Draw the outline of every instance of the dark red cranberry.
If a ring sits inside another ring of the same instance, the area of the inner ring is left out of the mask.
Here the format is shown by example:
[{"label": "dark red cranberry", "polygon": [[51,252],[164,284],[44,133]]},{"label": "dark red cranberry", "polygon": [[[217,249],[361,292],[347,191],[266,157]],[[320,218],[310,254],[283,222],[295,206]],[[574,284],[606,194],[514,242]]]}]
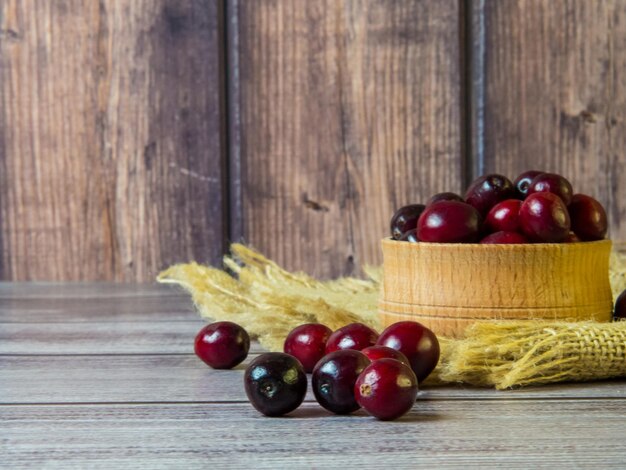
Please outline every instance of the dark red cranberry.
[{"label": "dark red cranberry", "polygon": [[563,202],[566,206],[571,202],[573,191],[571,183],[567,179],[560,175],[552,173],[542,173],[532,180],[528,190],[528,195],[544,192],[552,193],[560,197]]},{"label": "dark red cranberry", "polygon": [[624,290],[618,297],[615,304],[614,311],[614,320],[619,320],[626,319],[626,290]]},{"label": "dark red cranberry", "polygon": [[281,416],[294,410],[303,402],[307,388],[307,378],[301,363],[291,355],[275,352],[260,355],[250,363],[244,374],[244,380],[245,390],[249,400],[258,411],[267,416]]},{"label": "dark red cranberry", "polygon": [[520,174],[513,183],[516,189],[519,198],[523,200],[527,195],[530,184],[535,177],[545,172],[542,171],[534,170],[530,170]]},{"label": "dark red cranberry", "polygon": [[390,224],[391,234],[394,239],[399,239],[406,232],[416,228],[418,218],[426,207],[421,204],[413,204],[402,207],[396,211],[391,220]]},{"label": "dark red cranberry", "polygon": [[477,209],[481,216],[486,216],[490,209],[499,202],[508,199],[512,199],[516,197],[516,191],[512,182],[504,176],[497,174],[489,174],[478,178],[472,182],[465,195],[465,201],[469,204]]},{"label": "dark red cranberry", "polygon": [[401,352],[392,348],[386,346],[376,345],[364,349],[361,351],[369,360],[373,362],[384,358],[393,359],[397,360],[409,366],[411,365],[407,357]]},{"label": "dark red cranberry", "polygon": [[524,244],[528,243],[528,239],[520,233],[514,232],[500,231],[491,234],[484,238],[479,242],[482,244]]},{"label": "dark red cranberry", "polygon": [[445,201],[453,201],[464,202],[464,199],[459,195],[455,193],[449,192],[441,192],[443,193],[438,193],[430,197],[425,205],[428,206],[436,202]]},{"label": "dark red cranberry", "polygon": [[509,199],[496,204],[488,213],[485,223],[487,229],[491,232],[505,231],[510,232],[515,232],[520,230],[519,215],[519,211],[522,203],[523,202],[517,199]]},{"label": "dark red cranberry", "polygon": [[301,325],[293,329],[288,335],[284,343],[284,352],[297,358],[303,365],[305,372],[311,373],[316,363],[324,356],[325,352],[326,342],[332,333],[331,329],[324,325],[315,323]]},{"label": "dark red cranberry", "polygon": [[326,344],[326,354],[336,351],[345,349],[360,350],[370,346],[375,345],[379,335],[372,329],[361,323],[352,323],[337,330],[330,336]]},{"label": "dark red cranberry", "polygon": [[326,409],[336,414],[347,414],[360,409],[354,395],[354,388],[357,378],[370,362],[368,358],[358,350],[340,350],[329,354],[320,360],[313,370],[312,379],[312,386],[313,392],[319,404]]},{"label": "dark red cranberry", "polygon": [[401,321],[393,324],[386,328],[380,336],[377,344],[389,347],[400,351],[406,356],[410,363],[411,367],[419,382],[422,382],[435,368],[439,360],[440,352],[439,343],[434,333],[423,325],[417,322],[409,321]]},{"label": "dark red cranberry", "polygon": [[428,206],[421,216],[418,222],[417,233],[419,240],[425,242],[452,243],[465,243],[474,242],[478,240],[482,227],[481,218],[478,212],[471,206],[465,203],[454,201],[441,201]]},{"label": "dark red cranberry", "polygon": [[418,381],[410,367],[394,359],[386,358],[372,363],[365,368],[355,383],[354,392],[358,404],[370,414],[380,420],[392,420],[398,418],[408,412],[415,403],[418,391]]},{"label": "dark red cranberry", "polygon": [[216,369],[229,369],[239,364],[247,357],[250,345],[250,339],[248,333],[240,326],[232,322],[223,321],[210,324],[202,328],[195,337],[194,348],[196,355],[209,366]]},{"label": "dark red cranberry", "polygon": [[414,243],[420,242],[417,236],[417,229],[413,229],[406,232],[400,237],[399,241],[404,241]]},{"label": "dark red cranberry", "polygon": [[600,240],[605,238],[608,228],[607,215],[601,203],[592,197],[582,194],[575,194],[572,198],[571,202],[568,207],[571,221],[571,229],[582,241],[589,241]]},{"label": "dark red cranberry", "polygon": [[572,231],[570,231],[568,235],[564,241],[564,243],[577,243],[581,242],[580,238]]},{"label": "dark red cranberry", "polygon": [[564,242],[570,231],[571,224],[567,208],[561,199],[555,194],[548,192],[538,192],[540,193],[529,194],[523,203],[520,209],[520,221],[522,230],[527,237],[532,241],[536,242],[557,243]]}]

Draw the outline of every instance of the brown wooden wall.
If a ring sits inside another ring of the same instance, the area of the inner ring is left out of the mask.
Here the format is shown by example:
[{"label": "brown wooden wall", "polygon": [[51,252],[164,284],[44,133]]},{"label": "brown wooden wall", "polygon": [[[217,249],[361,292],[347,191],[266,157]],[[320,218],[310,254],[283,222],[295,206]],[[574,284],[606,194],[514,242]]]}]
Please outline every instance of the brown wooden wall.
[{"label": "brown wooden wall", "polygon": [[492,170],[511,175],[533,167],[566,174],[578,190],[598,197],[609,209],[612,239],[626,243],[626,0],[98,0],[0,0],[0,280],[91,280],[150,281],[158,271],[171,263],[192,260],[217,263],[231,240],[246,240],[287,267],[326,277],[356,273],[363,264],[380,262],[378,242],[386,233],[392,209],[442,190],[461,191],[473,177]]}]

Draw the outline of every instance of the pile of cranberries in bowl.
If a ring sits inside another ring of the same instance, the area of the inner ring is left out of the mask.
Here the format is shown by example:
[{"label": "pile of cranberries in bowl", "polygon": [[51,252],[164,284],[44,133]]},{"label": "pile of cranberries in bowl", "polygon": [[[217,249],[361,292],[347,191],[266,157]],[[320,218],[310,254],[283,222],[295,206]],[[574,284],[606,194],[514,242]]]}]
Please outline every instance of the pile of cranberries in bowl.
[{"label": "pile of cranberries in bowl", "polygon": [[[248,399],[257,410],[267,416],[281,416],[298,408],[305,398],[308,385],[307,373],[311,373],[312,391],[318,403],[327,410],[337,415],[347,415],[362,408],[379,420],[393,420],[407,413],[416,401],[418,386],[436,367],[440,354],[439,343],[434,333],[418,322],[404,321],[390,325],[380,334],[362,323],[352,323],[334,331],[322,324],[312,323],[301,325],[292,330],[284,341],[284,353],[272,352],[259,355],[247,367],[244,376],[244,386]],[[247,332],[240,326],[231,322],[218,322],[206,326],[196,335],[195,352],[207,365],[218,369],[231,368],[242,362],[248,354],[250,342]]]},{"label": "pile of cranberries in bowl", "polygon": [[449,192],[435,194],[424,204],[412,204],[400,208],[391,219],[391,235],[393,239],[410,242],[505,244],[546,243],[565,243],[600,240],[605,238],[607,231],[607,218],[605,210],[599,201],[587,195],[574,193],[571,183],[561,175],[533,170],[522,173],[513,181],[499,174],[490,174],[480,177],[471,183],[464,196]]}]

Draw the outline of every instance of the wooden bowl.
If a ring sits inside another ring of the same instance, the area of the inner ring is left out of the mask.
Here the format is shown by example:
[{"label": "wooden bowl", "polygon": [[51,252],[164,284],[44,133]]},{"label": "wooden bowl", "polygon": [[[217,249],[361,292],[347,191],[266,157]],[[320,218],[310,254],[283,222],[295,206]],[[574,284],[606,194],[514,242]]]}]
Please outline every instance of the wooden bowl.
[{"label": "wooden bowl", "polygon": [[580,243],[507,245],[412,243],[383,239],[382,244],[384,260],[383,271],[383,286],[378,311],[385,326],[398,321],[409,320],[418,321],[433,330],[436,334],[448,337],[461,337],[466,327],[478,320],[507,319],[511,320],[530,319],[611,321],[612,297],[608,274],[611,240]]}]

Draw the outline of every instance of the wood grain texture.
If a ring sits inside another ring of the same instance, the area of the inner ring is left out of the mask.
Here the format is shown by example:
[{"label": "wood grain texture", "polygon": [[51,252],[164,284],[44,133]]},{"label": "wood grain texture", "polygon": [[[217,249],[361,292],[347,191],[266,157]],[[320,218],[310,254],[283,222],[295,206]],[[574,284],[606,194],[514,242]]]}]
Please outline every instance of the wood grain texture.
[{"label": "wood grain texture", "polygon": [[[233,370],[214,370],[208,367],[192,354],[148,354],[150,344],[143,342],[145,353],[126,355],[117,354],[96,356],[75,354],[41,356],[29,355],[0,355],[0,404],[93,403],[218,402],[247,402],[243,384],[243,373],[246,366],[257,356],[253,353],[240,365]],[[423,386],[419,396],[419,400],[509,400],[602,399],[626,399],[626,389],[624,381],[549,386],[508,391],[457,386],[436,387]],[[315,402],[309,386],[306,401]],[[102,338],[95,338],[94,347],[103,344]],[[186,349],[187,345],[180,345],[180,350]],[[171,345],[163,350],[172,350]]]},{"label": "wood grain texture", "polygon": [[403,204],[423,200],[439,190],[460,191],[462,183],[459,28],[459,3],[455,0],[321,1],[289,0],[279,1],[231,2],[237,18],[237,53],[238,95],[240,110],[240,137],[243,229],[244,239],[289,269],[302,270],[324,277],[352,274],[363,264],[381,262],[379,240],[388,233],[388,222],[394,210]]},{"label": "wood grain texture", "polygon": [[177,261],[215,262],[224,250],[223,146],[221,141],[220,66],[220,35],[218,2],[210,0],[121,0],[40,2],[35,0],[7,0],[0,2],[0,279],[25,280],[92,280],[143,281],[153,279],[159,270]]},{"label": "wood grain texture", "polygon": [[472,123],[474,166],[477,173],[500,172],[514,177],[522,171],[532,168],[561,173],[570,179],[576,191],[592,195],[606,206],[609,217],[611,239],[623,243],[626,239],[626,159],[623,149],[626,145],[626,6],[623,1],[549,0],[488,1],[473,1],[472,22],[472,86],[473,119]]},{"label": "wood grain texture", "polygon": [[0,429],[0,441],[3,445],[3,463],[9,468],[168,468],[210,467],[215,468],[341,468],[377,469],[388,468],[391,461],[396,468],[623,468],[626,449],[621,436],[626,400],[589,400],[580,402],[562,401],[486,401],[429,401],[419,402],[408,415],[395,422],[378,422],[360,411],[352,416],[333,416],[315,404],[305,404],[288,418],[263,419],[249,404],[195,404],[130,406],[126,405],[21,406],[1,407],[3,425]]}]

